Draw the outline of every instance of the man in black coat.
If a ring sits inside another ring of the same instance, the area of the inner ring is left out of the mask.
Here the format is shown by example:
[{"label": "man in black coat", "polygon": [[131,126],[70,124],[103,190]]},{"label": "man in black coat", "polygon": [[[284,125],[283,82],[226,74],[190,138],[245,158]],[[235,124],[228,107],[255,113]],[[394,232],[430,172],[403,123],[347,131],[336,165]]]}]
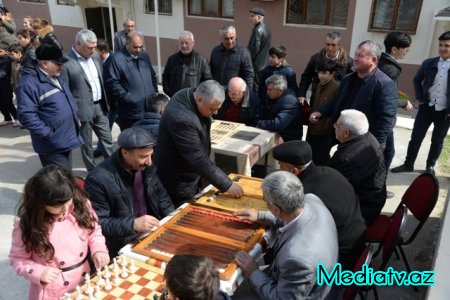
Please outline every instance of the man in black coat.
[{"label": "man in black coat", "polygon": [[217,113],[224,100],[224,89],[219,83],[213,80],[203,81],[197,88],[186,88],[176,93],[169,102],[162,116],[159,128],[158,145],[155,154],[155,162],[158,167],[158,175],[169,193],[175,206],[178,206],[191,199],[203,186],[202,179],[212,184],[222,192],[227,192],[234,197],[239,197],[243,195],[243,190],[237,183],[233,181],[209,159],[211,147],[210,135],[211,117]]},{"label": "man in black coat", "polygon": [[344,175],[353,186],[359,199],[362,214],[368,224],[372,223],[380,213],[386,201],[386,181],[387,171],[385,167],[383,152],[378,142],[372,134],[368,131],[369,125],[365,114],[357,110],[343,110],[335,125],[335,134],[340,143],[336,151],[329,162],[330,167],[334,168]]},{"label": "man in black coat", "polygon": [[105,160],[90,172],[85,183],[85,189],[89,194],[92,205],[98,216],[110,255],[114,258],[121,248],[132,241],[142,233],[146,232],[159,225],[159,220],[166,216],[174,210],[171,200],[163,185],[156,174],[156,167],[152,165],[153,148],[156,144],[156,139],[144,129],[132,127],[121,132],[118,139],[119,149],[110,157]]},{"label": "man in black coat", "polygon": [[310,145],[306,142],[302,141],[289,141],[277,146],[273,150],[273,157],[279,161],[280,165],[280,170],[288,171],[298,176],[303,185],[305,194],[310,193],[314,194],[319,197],[328,209],[333,217],[337,227],[339,250],[339,261],[346,270],[352,269],[364,247],[366,224],[361,214],[359,201],[352,186],[343,175],[330,167],[320,166],[316,166],[312,160],[312,154]]}]

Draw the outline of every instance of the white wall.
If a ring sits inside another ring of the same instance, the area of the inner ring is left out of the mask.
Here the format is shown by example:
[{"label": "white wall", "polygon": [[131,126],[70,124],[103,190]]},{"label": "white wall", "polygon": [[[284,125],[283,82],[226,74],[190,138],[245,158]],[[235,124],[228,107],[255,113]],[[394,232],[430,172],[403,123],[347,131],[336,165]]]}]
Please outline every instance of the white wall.
[{"label": "white wall", "polygon": [[57,5],[57,0],[48,0],[49,10],[52,22],[52,25],[56,25],[63,26],[83,28],[85,27],[85,22],[83,12],[79,6]]},{"label": "white wall", "polygon": [[[410,50],[406,56],[401,62],[407,64],[421,64],[424,59],[433,56],[437,56],[437,40],[434,36],[435,30],[434,14],[436,9],[441,9],[446,7],[450,4],[448,0],[423,0],[421,11],[417,28],[415,35],[411,35],[412,43]],[[379,42],[384,51],[383,39],[384,40],[385,33],[368,32],[367,30],[369,21],[372,1],[356,1],[355,18],[352,40],[351,44],[350,55],[353,56],[357,46],[361,41],[370,39]],[[443,34],[443,31],[438,32]]]}]

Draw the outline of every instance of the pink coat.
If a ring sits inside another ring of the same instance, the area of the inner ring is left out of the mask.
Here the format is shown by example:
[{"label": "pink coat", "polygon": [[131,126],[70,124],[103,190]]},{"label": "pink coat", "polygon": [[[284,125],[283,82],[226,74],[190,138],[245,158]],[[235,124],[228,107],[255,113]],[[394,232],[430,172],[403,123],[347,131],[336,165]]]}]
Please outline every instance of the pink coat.
[{"label": "pink coat", "polygon": [[[53,283],[44,285],[40,283],[40,278],[43,271],[46,266],[58,268],[64,268],[72,266],[82,261],[90,249],[91,255],[100,251],[107,252],[104,235],[103,237],[99,223],[89,236],[88,231],[79,227],[70,211],[63,219],[55,222],[49,234],[49,239],[55,250],[55,254],[52,260],[48,261],[42,257],[37,256],[34,252],[26,253],[22,239],[22,232],[17,219],[15,223],[12,235],[12,244],[9,256],[10,263],[17,273],[30,281],[31,285],[29,293],[29,299],[59,300],[67,292],[75,288],[83,279],[83,273],[91,271],[87,261],[81,266],[72,270],[65,272]],[[91,208],[92,214],[95,214]]]}]

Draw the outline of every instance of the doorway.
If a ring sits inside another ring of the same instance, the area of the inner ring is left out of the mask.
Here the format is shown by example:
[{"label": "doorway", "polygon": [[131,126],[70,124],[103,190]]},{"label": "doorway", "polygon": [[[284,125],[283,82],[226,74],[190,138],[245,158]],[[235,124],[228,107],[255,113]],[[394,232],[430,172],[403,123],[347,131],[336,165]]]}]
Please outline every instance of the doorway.
[{"label": "doorway", "polygon": [[[85,12],[86,18],[87,28],[91,30],[96,34],[98,39],[102,39],[106,40],[111,50],[112,50],[111,30],[109,18],[109,9],[106,7],[98,7],[94,8],[85,8]],[[117,30],[115,8],[112,8],[114,29],[113,30],[115,33]]]}]

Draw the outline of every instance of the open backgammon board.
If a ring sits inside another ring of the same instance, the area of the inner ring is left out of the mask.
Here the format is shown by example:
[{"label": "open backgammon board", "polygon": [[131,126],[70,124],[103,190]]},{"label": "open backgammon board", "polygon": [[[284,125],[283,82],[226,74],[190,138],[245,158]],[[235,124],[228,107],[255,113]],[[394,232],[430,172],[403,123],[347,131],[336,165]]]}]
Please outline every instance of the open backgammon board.
[{"label": "open backgammon board", "polygon": [[259,211],[268,209],[263,198],[261,187],[262,179],[251,177],[235,174],[229,174],[229,177],[234,181],[241,185],[244,190],[244,195],[240,198],[237,199],[232,197],[225,193],[221,193],[215,189],[198,199],[194,204],[197,205],[232,213],[233,212],[246,209],[253,208]]},{"label": "open backgammon board", "polygon": [[259,242],[265,231],[264,226],[257,222],[252,222],[241,220],[229,213],[219,211],[206,208],[188,205],[161,227],[151,233],[144,239],[132,248],[134,251],[149,257],[149,261],[168,262],[176,254],[187,254],[208,256],[214,261],[216,266],[219,269],[221,280],[228,280],[236,269],[237,265],[234,261],[234,254],[241,250],[249,252],[255,244]]}]

